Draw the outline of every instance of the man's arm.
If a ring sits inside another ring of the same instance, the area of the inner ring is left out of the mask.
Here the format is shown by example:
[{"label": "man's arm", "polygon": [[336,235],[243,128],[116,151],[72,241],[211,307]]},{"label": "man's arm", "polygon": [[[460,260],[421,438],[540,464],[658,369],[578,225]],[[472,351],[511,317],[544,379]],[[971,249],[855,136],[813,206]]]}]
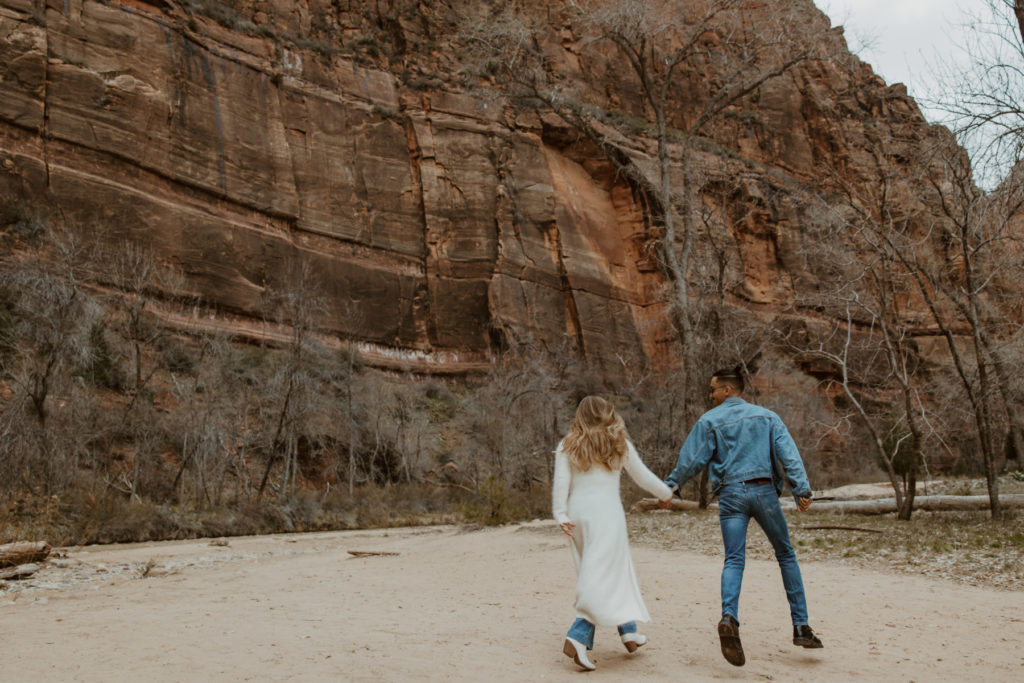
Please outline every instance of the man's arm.
[{"label": "man's arm", "polygon": [[671,474],[665,480],[666,485],[675,490],[703,469],[710,460],[713,454],[713,450],[709,432],[704,421],[699,420],[692,429],[680,450],[677,463]]},{"label": "man's arm", "polygon": [[[805,510],[809,507],[812,493],[803,463],[796,445],[784,423],[777,416],[772,422],[772,447],[774,456],[781,464],[799,509]],[[806,504],[801,502],[806,499]]]}]

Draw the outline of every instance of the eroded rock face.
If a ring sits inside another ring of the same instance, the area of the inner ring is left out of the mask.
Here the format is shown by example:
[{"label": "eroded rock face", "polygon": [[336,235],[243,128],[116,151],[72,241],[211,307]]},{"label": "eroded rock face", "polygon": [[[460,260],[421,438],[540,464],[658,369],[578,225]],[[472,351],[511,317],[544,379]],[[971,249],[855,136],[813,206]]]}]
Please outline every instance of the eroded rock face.
[{"label": "eroded rock face", "polygon": [[[320,0],[231,2],[218,18],[163,0],[0,0],[0,194],[45,200],[71,221],[96,225],[109,241],[126,240],[152,245],[159,257],[182,268],[189,289],[220,312],[220,324],[253,331],[267,286],[282,287],[293,260],[309,259],[331,305],[323,326],[379,349],[378,361],[405,356],[431,372],[481,368],[495,348],[524,341],[581,355],[600,368],[663,360],[677,353],[667,319],[666,284],[653,259],[652,242],[658,237],[630,185],[556,122],[511,108],[506,101],[465,92],[452,78],[456,61],[444,55],[449,3],[384,3],[391,11],[373,16],[357,2],[344,11]],[[819,176],[822,159],[856,174],[875,163],[864,121],[886,127],[889,156],[934,135],[903,91],[882,84],[864,65],[858,73],[816,62],[762,88],[755,120],[726,119],[709,135],[725,151],[701,153],[708,180],[705,188],[732,229],[726,246],[700,244],[697,257],[710,262],[723,247],[732,255],[721,277],[730,302],[782,309],[813,279],[800,244],[809,217],[798,198]],[[368,23],[386,27],[400,54],[391,61],[335,52],[331,45],[357,45]],[[602,73],[612,73],[607,53],[584,53],[567,37],[565,65],[597,89]],[[808,0],[808,20],[820,24],[823,41],[842,41]],[[438,72],[428,86],[408,75],[417,62]]]}]

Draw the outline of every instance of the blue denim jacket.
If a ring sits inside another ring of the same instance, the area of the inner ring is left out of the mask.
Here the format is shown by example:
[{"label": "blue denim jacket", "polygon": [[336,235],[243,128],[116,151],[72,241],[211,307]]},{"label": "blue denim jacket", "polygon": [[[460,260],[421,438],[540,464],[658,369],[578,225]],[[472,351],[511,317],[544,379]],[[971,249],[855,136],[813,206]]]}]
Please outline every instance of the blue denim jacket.
[{"label": "blue denim jacket", "polygon": [[783,469],[794,497],[811,497],[811,491],[803,464],[796,445],[784,424],[774,412],[731,396],[704,414],[693,427],[681,449],[676,466],[665,482],[670,487],[681,485],[698,473],[710,462],[709,477],[714,495],[726,484],[761,478],[770,478],[780,496],[783,488],[782,474],[772,464],[772,456]]}]

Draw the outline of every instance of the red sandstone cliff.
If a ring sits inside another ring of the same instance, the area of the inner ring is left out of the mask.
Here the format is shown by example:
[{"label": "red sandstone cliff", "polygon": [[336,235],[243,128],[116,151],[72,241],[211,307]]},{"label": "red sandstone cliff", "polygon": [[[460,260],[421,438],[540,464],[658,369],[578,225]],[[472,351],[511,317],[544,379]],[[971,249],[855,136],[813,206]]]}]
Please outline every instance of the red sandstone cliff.
[{"label": "red sandstone cliff", "polygon": [[[459,61],[451,43],[460,2],[331,3],[325,0],[208,2],[163,0],[0,0],[0,196],[46,201],[67,220],[97,225],[111,241],[123,238],[148,245],[187,274],[187,287],[219,313],[199,319],[167,313],[178,325],[218,326],[259,335],[260,297],[266,285],[283,282],[290,260],[309,258],[332,303],[324,328],[362,340],[372,362],[400,363],[439,372],[481,368],[495,347],[528,339],[552,349],[576,351],[600,367],[672,355],[664,278],[652,261],[650,244],[657,237],[629,183],[561,123],[464,88],[455,76]],[[927,125],[901,86],[887,86],[855,59],[809,63],[761,87],[754,104],[713,126],[701,155],[707,178],[703,188],[731,227],[723,287],[730,303],[757,311],[780,312],[814,282],[802,245],[811,216],[802,197],[820,188],[823,163],[853,183],[871,184],[880,157],[898,168],[924,140],[949,135]],[[562,69],[626,113],[643,114],[621,96],[629,91],[628,79],[607,54],[588,48],[552,15]],[[810,0],[800,0],[821,40],[845,55],[845,44]],[[682,85],[697,93],[706,74],[689,74]],[[672,115],[685,120],[689,106],[683,98]],[[631,153],[641,156],[650,145],[638,138]],[[699,258],[711,259],[711,246],[702,243]]]}]

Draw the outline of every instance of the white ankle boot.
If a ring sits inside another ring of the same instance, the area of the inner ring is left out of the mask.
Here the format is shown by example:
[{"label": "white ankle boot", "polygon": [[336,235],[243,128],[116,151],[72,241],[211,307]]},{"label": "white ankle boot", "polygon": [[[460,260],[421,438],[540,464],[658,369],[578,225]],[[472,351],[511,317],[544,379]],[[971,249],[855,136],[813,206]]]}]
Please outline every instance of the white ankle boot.
[{"label": "white ankle boot", "polygon": [[625,634],[622,634],[621,639],[628,652],[633,653],[647,642],[646,636],[638,633],[629,633]]},{"label": "white ankle boot", "polygon": [[575,663],[584,669],[590,671],[595,670],[595,665],[591,663],[587,657],[587,649],[585,645],[571,638],[567,637],[563,649],[563,653],[573,659]]}]

